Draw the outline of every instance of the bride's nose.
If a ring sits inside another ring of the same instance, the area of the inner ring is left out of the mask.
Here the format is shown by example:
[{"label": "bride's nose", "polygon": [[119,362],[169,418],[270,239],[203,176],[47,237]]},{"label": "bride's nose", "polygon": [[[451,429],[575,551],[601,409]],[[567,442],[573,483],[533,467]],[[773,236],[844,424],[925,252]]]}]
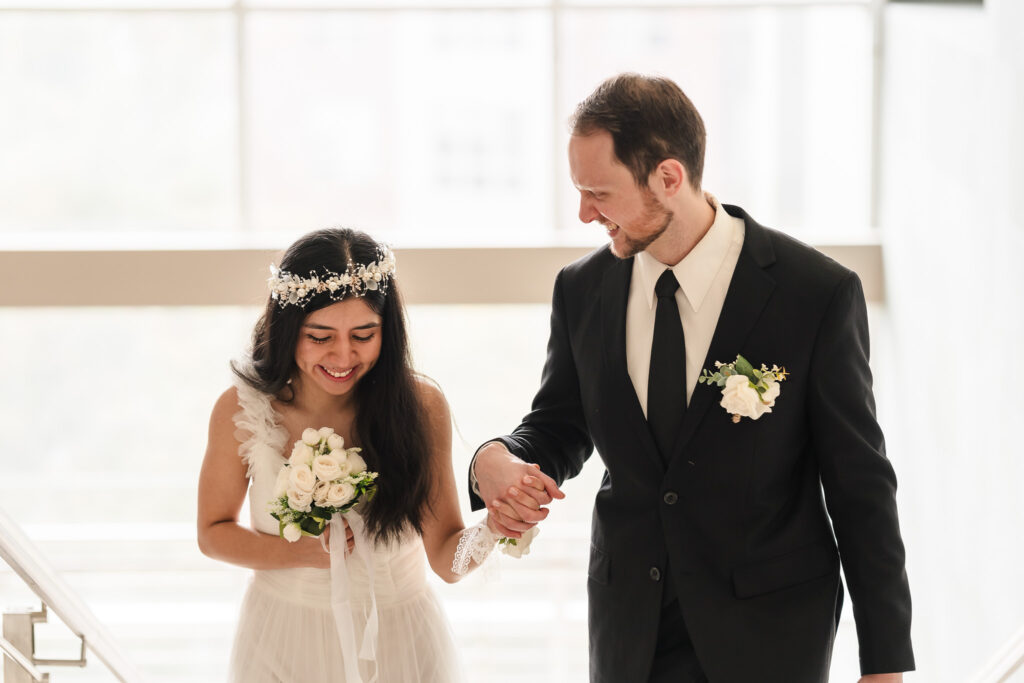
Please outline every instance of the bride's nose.
[{"label": "bride's nose", "polygon": [[344,360],[352,355],[352,342],[340,339],[331,345],[331,351],[328,355],[329,358],[337,358],[340,360]]},{"label": "bride's nose", "polygon": [[343,361],[346,359],[351,358],[354,354],[355,346],[351,340],[347,339],[338,339],[332,346],[330,352],[330,356],[335,357]]}]

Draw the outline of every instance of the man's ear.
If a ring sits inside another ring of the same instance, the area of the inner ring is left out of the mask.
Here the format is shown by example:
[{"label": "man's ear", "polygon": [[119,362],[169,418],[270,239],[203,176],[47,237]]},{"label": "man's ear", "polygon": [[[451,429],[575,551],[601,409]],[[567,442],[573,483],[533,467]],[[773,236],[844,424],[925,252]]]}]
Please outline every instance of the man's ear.
[{"label": "man's ear", "polygon": [[673,196],[683,189],[689,186],[689,179],[686,169],[678,160],[669,158],[662,161],[655,169],[651,177],[651,182],[653,186],[669,197]]}]

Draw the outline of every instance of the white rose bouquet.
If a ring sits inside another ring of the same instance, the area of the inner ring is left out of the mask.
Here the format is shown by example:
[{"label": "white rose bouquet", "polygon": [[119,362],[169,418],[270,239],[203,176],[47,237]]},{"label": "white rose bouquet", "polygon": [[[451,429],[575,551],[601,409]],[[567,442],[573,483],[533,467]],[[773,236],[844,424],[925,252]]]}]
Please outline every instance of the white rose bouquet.
[{"label": "white rose bouquet", "polygon": [[705,369],[703,375],[697,379],[699,383],[714,384],[722,388],[722,400],[720,404],[730,414],[734,423],[739,423],[742,417],[747,417],[753,420],[759,419],[763,414],[771,412],[780,393],[779,383],[785,380],[788,374],[785,369],[774,365],[770,369],[762,364],[760,369],[756,369],[741,355],[737,355],[736,361],[729,363],[715,362],[716,371],[712,373]]},{"label": "white rose bouquet", "polygon": [[365,460],[359,455],[361,448],[344,448],[344,439],[331,428],[305,429],[301,439],[295,443],[288,462],[280,470],[274,488],[274,497],[269,504],[270,514],[279,521],[279,534],[291,543],[304,536],[320,536],[333,514],[346,512],[362,500],[369,500],[375,492],[378,473],[367,471]]}]

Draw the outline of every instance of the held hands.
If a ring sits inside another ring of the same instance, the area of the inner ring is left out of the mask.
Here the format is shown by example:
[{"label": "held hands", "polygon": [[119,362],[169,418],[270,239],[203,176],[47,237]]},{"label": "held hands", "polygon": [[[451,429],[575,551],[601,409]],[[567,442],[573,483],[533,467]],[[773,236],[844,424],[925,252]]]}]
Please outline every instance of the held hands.
[{"label": "held hands", "polygon": [[488,527],[501,535],[517,539],[522,537],[522,532],[529,530],[548,516],[548,509],[540,506],[549,504],[554,497],[560,499],[565,497],[553,479],[544,474],[537,465],[526,463],[509,452],[502,443],[492,442],[482,447],[476,457],[474,469],[481,497],[487,505],[489,514]]},{"label": "held hands", "polygon": [[886,674],[874,674],[862,676],[857,683],[903,683],[903,673],[888,673]]}]

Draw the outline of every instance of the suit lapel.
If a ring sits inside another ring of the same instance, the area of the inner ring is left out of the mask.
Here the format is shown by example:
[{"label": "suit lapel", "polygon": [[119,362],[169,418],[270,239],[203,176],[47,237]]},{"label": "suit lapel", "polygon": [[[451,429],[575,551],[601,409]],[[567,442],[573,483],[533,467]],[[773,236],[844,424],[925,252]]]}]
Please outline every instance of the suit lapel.
[{"label": "suit lapel", "polygon": [[664,471],[664,464],[649,429],[629,374],[626,355],[626,309],[634,259],[617,260],[606,270],[602,281],[601,298],[602,341],[604,369],[614,395],[623,397],[620,403],[624,411],[624,418],[635,434],[639,445],[647,452],[660,469]]},{"label": "suit lapel", "polygon": [[[763,270],[774,262],[774,252],[767,232],[738,207],[724,206],[729,214],[745,219],[744,242],[707,355],[701,369],[712,368],[715,361],[729,362],[735,359],[737,353],[743,353],[743,346],[775,288],[775,281]],[[672,456],[678,456],[692,437],[710,406],[721,395],[718,387],[698,383],[691,398]]]}]

